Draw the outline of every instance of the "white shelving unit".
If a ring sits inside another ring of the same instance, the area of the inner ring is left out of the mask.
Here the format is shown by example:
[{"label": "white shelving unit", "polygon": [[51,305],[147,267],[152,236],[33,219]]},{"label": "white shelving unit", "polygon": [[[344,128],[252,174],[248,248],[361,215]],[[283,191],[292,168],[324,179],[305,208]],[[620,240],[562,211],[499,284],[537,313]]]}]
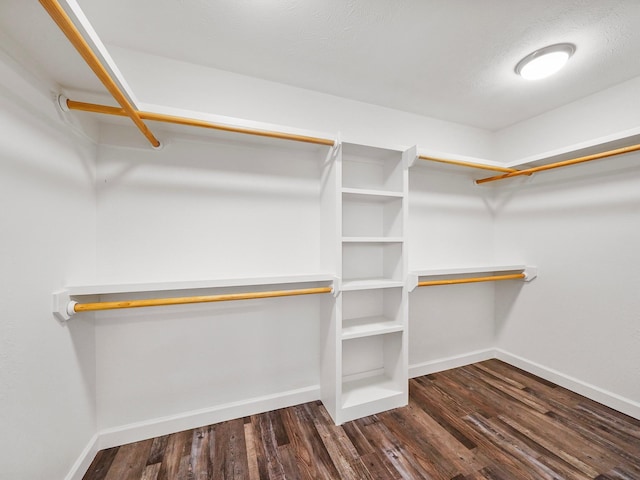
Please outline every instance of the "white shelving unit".
[{"label": "white shelving unit", "polygon": [[335,215],[337,236],[335,261],[341,285],[323,347],[322,399],[330,414],[337,424],[405,405],[408,401],[407,344],[407,313],[408,293],[406,287],[407,261],[406,240],[408,175],[407,160],[400,151],[343,143],[337,161],[335,180],[336,191]]}]

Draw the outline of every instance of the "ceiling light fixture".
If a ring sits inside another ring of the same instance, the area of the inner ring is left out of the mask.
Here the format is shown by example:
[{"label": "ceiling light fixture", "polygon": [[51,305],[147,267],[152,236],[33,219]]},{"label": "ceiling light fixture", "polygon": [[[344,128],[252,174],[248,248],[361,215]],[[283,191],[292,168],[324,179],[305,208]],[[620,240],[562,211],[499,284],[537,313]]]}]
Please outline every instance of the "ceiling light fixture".
[{"label": "ceiling light fixture", "polygon": [[567,62],[576,49],[575,45],[568,43],[562,43],[548,46],[535,51],[522,59],[515,67],[515,72],[527,80],[535,80],[547,77],[559,71]]}]

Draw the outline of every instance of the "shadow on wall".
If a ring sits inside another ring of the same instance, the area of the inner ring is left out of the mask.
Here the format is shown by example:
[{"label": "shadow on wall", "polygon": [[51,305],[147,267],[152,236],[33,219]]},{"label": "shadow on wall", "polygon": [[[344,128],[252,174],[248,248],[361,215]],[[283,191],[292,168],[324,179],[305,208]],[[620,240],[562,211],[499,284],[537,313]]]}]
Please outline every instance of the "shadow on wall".
[{"label": "shadow on wall", "polygon": [[409,343],[410,364],[417,364],[465,354],[472,351],[487,349],[493,347],[494,323],[494,286],[492,282],[437,286],[418,288],[410,294],[409,313],[410,334]]},{"label": "shadow on wall", "polygon": [[[10,141],[2,142],[2,169],[5,175],[10,171],[14,171],[31,182],[41,182],[49,187],[54,182],[66,189],[70,188],[69,183],[74,182],[83,187],[93,183],[94,175],[93,159],[95,146],[85,139],[80,142],[72,142],[66,127],[48,118],[45,112],[37,110],[0,84],[0,97],[2,116],[7,120],[3,124],[3,136]],[[41,162],[43,152],[70,152],[63,158],[53,159],[49,162]],[[21,138],[22,134],[29,131],[43,132],[38,142],[34,142],[32,137]],[[84,176],[76,175],[79,158]],[[51,103],[51,110],[55,109]]]},{"label": "shadow on wall", "polygon": [[97,180],[98,192],[104,193],[119,187],[133,188],[139,191],[156,191],[192,194],[199,191],[203,195],[212,191],[219,193],[239,193],[252,196],[275,195],[296,195],[309,189],[315,190],[322,175],[329,148],[312,145],[305,148],[281,140],[276,144],[272,139],[259,144],[226,140],[196,141],[181,138],[166,145],[160,150],[107,146],[101,148],[99,159],[99,176]]},{"label": "shadow on wall", "polygon": [[487,206],[494,216],[500,215],[511,208],[521,214],[545,216],[551,211],[558,211],[575,213],[586,212],[591,214],[612,209],[637,209],[640,202],[640,189],[630,189],[638,195],[618,194],[626,185],[640,181],[640,154],[634,153],[597,162],[563,168],[547,172],[540,172],[529,177],[521,177],[503,180],[481,186],[492,193],[486,197]]},{"label": "shadow on wall", "polygon": [[[88,312],[80,318],[73,319],[60,325],[63,328],[67,328],[73,347],[78,368],[83,380],[82,385],[85,394],[85,398],[91,398],[95,399],[96,391],[96,363],[95,350],[96,346],[95,337],[95,314]],[[95,410],[92,415],[95,419]],[[58,320],[51,318],[52,322]],[[95,409],[95,400],[93,408]]]},{"label": "shadow on wall", "polygon": [[[532,285],[519,281],[509,281],[505,282],[497,282],[495,286],[495,320],[494,329],[496,341],[500,337],[500,333],[506,328],[506,324],[510,317],[514,306],[524,287],[528,288]],[[540,281],[536,278],[531,283]]]}]

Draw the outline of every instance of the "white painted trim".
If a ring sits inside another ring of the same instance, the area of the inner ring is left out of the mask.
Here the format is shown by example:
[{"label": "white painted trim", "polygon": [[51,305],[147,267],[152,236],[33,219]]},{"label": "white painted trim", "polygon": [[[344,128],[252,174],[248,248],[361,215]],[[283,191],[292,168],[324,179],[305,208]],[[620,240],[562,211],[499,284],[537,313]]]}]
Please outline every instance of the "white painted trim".
[{"label": "white painted trim", "polygon": [[109,448],[120,445],[190,429],[238,418],[318,400],[320,399],[320,389],[319,384],[302,388],[225,404],[212,407],[149,420],[101,430],[98,434],[99,440],[99,449]]},{"label": "white painted trim", "polygon": [[640,403],[621,396],[555,370],[506,351],[499,348],[495,350],[495,358],[496,358],[565,388],[637,419],[640,419]]},{"label": "white painted trim", "polygon": [[68,473],[65,477],[65,480],[82,480],[83,477],[100,448],[99,447],[98,435],[94,434]]},{"label": "white painted trim", "polygon": [[479,350],[463,354],[434,360],[409,366],[409,378],[413,378],[464,366],[474,363],[496,358],[495,349],[489,348],[490,349]]}]

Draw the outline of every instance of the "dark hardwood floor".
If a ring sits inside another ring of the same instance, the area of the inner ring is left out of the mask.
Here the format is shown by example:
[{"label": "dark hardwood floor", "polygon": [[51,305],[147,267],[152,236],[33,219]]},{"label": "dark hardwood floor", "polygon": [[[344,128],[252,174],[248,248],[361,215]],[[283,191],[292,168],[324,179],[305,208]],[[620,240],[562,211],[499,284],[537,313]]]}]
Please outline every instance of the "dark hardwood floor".
[{"label": "dark hardwood floor", "polygon": [[257,479],[427,479],[472,480],[594,479],[601,480],[640,480],[640,422],[530,374],[496,360],[492,360],[411,380],[409,406],[334,427],[322,404],[314,402],[100,451],[85,476],[84,480]]}]

